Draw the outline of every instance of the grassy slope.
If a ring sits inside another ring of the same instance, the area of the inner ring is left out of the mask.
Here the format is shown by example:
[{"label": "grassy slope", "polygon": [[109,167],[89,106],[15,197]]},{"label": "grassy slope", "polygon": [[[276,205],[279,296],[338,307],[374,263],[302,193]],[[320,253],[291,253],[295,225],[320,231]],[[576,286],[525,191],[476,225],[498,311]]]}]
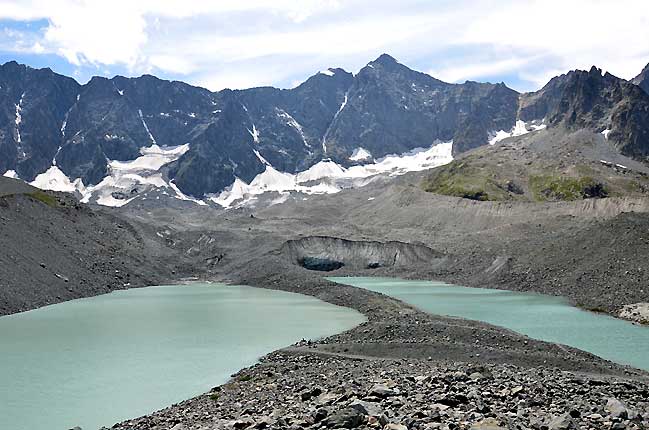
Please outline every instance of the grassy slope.
[{"label": "grassy slope", "polygon": [[557,150],[557,145],[539,144],[543,136],[526,136],[518,139],[510,139],[496,146],[480,148],[464,155],[447,165],[432,170],[422,183],[422,188],[427,191],[438,194],[485,201],[568,201],[592,198],[631,196],[649,196],[649,177],[644,171],[604,164],[598,159],[590,154],[586,156],[576,149],[576,142],[570,141],[560,142],[562,146]]}]

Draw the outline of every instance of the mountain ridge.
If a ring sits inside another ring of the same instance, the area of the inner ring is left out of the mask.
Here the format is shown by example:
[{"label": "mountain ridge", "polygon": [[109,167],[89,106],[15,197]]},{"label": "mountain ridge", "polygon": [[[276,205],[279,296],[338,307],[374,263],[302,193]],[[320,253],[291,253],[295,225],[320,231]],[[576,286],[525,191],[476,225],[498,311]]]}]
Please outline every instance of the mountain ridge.
[{"label": "mountain ridge", "polygon": [[[454,156],[496,141],[507,135],[561,125],[601,132],[623,153],[644,159],[649,155],[648,120],[645,107],[649,105],[649,96],[632,84],[593,67],[590,71],[572,71],[553,79],[537,93],[519,93],[502,83],[447,83],[404,65],[385,53],[354,74],[337,67],[317,73],[292,89],[262,87],[214,92],[179,81],[168,81],[149,74],[134,78],[116,76],[112,78],[94,77],[84,85],[48,69],[33,69],[11,61],[0,66],[0,172],[5,171],[29,181],[55,167],[71,180],[78,178],[89,188],[106,183],[117,163],[136,163],[148,147],[188,147],[156,169],[147,172],[178,192],[199,198],[221,192],[239,179],[249,183],[269,167],[294,175],[328,158],[345,168],[374,161],[388,155],[404,153],[440,142],[451,142]],[[116,195],[121,198],[140,193],[148,182],[131,176],[131,180]]]}]

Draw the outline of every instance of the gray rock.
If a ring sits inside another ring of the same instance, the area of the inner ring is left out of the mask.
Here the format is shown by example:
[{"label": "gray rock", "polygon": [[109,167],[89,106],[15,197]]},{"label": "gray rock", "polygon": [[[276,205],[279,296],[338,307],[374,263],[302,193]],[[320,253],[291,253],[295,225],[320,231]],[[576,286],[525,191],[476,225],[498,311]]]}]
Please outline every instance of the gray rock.
[{"label": "gray rock", "polygon": [[629,416],[629,412],[625,404],[618,400],[614,398],[609,398],[605,407],[605,411],[607,411],[612,417],[617,418],[627,419]]},{"label": "gray rock", "polygon": [[326,418],[325,422],[328,427],[333,428],[355,428],[359,426],[365,422],[365,415],[356,409],[348,407],[336,411]]},{"label": "gray rock", "polygon": [[393,423],[389,423],[384,426],[384,430],[408,430],[408,429],[405,425]]},{"label": "gray rock", "polygon": [[548,430],[570,430],[576,428],[574,422],[572,418],[569,414],[565,414],[555,417],[549,422],[547,426]]},{"label": "gray rock", "polygon": [[501,426],[499,421],[494,418],[487,418],[470,426],[470,430],[506,430],[506,427]]},{"label": "gray rock", "polygon": [[389,388],[382,384],[378,384],[373,386],[369,393],[371,395],[382,398],[385,398],[397,395],[397,391],[394,390]]},{"label": "gray rock", "polygon": [[383,412],[382,408],[378,405],[376,403],[368,402],[361,400],[355,400],[348,406],[357,410],[365,415],[379,417]]}]

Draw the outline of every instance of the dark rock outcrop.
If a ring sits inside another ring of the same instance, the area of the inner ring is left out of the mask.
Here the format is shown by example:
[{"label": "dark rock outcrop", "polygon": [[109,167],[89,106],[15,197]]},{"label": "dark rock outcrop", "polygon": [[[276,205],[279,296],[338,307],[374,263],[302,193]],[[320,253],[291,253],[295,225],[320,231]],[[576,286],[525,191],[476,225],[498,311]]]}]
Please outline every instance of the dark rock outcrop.
[{"label": "dark rock outcrop", "polygon": [[634,78],[631,82],[639,86],[646,92],[649,94],[649,64],[648,64],[639,75]]},{"label": "dark rock outcrop", "polygon": [[355,78],[347,93],[346,104],[332,122],[331,129],[324,138],[328,156],[342,161],[348,158],[354,148],[362,147],[370,151],[375,158],[392,153],[401,153],[417,147],[431,146],[436,140],[445,141],[454,140],[454,152],[461,152],[487,143],[488,131],[512,128],[515,122],[518,93],[502,84],[495,85],[472,82],[461,84],[448,84],[423,73],[411,70],[388,55],[384,54],[361,70]]},{"label": "dark rock outcrop", "polygon": [[567,74],[553,78],[544,88],[537,92],[523,95],[521,99],[519,114],[520,119],[527,121],[543,118],[549,126],[564,126],[572,130],[584,129],[599,133],[608,130],[606,138],[623,154],[638,159],[645,159],[649,154],[649,96],[637,86],[607,73],[602,74],[601,70],[593,66],[589,71],[572,71]]}]

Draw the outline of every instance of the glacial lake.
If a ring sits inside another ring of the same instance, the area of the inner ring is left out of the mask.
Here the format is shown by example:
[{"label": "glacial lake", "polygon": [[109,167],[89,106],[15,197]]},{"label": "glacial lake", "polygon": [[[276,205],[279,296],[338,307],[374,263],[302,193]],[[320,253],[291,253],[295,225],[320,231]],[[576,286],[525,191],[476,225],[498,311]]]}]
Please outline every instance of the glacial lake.
[{"label": "glacial lake", "polygon": [[208,391],[213,387],[227,381],[232,373],[253,364],[264,354],[306,338],[313,339],[338,333],[362,323],[366,319],[358,312],[326,303],[304,295],[246,287],[215,284],[193,284],[180,286],[164,286],[127,290],[90,298],[71,301],[0,318],[0,428],[20,430],[65,430],[79,425],[86,430],[95,430],[122,420],[140,416]]},{"label": "glacial lake", "polygon": [[437,282],[368,277],[328,277],[329,280],[370,290],[394,297],[432,314],[461,317],[485,322],[510,329],[533,338],[568,345],[594,354],[609,360],[649,371],[649,327],[641,326],[605,315],[585,311],[570,305],[568,301],[562,298],[531,293],[523,293],[500,290],[463,287]]}]

